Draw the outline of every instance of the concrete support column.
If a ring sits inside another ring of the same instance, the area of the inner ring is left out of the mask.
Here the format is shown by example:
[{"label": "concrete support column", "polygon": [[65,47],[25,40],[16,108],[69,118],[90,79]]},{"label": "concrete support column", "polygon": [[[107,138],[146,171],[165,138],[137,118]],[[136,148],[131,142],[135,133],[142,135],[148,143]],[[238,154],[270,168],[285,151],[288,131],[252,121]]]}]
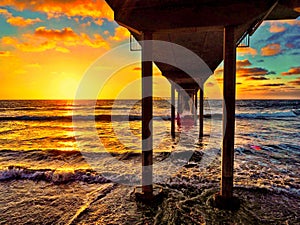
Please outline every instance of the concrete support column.
[{"label": "concrete support column", "polygon": [[177,105],[177,124],[180,129],[181,126],[181,120],[180,115],[182,112],[182,99],[181,90],[179,90],[181,89],[177,90],[178,94]]},{"label": "concrete support column", "polygon": [[[152,122],[153,114],[153,87],[152,76],[153,74],[152,61],[144,61],[150,57],[152,53],[152,43],[147,42],[142,45],[142,192],[146,198],[151,198],[153,195],[153,160],[153,126]],[[152,40],[152,32],[144,32],[144,40]]]},{"label": "concrete support column", "polygon": [[175,85],[173,82],[171,85],[171,135],[174,140],[175,137]]},{"label": "concrete support column", "polygon": [[234,35],[235,30],[233,26],[225,27],[224,36],[224,77],[223,90],[224,94],[223,109],[223,135],[222,162],[221,196],[225,199],[231,199],[233,196],[233,177],[234,155],[234,145],[235,123],[235,113],[236,75],[236,45]]},{"label": "concrete support column", "polygon": [[204,133],[204,94],[203,90],[204,86],[202,89],[200,87],[199,100],[199,139],[200,141],[203,137]]},{"label": "concrete support column", "polygon": [[233,179],[234,157],[234,146],[235,124],[235,114],[236,74],[236,42],[234,36],[235,30],[234,26],[227,26],[224,30],[224,70],[223,93],[224,98],[223,103],[223,138],[221,170],[221,188],[220,193],[216,194],[214,203],[216,207],[223,209],[238,209],[240,205],[239,199],[233,196]]},{"label": "concrete support column", "polygon": [[194,91],[189,91],[188,94],[189,94],[189,98],[188,101],[191,101],[190,108],[190,110],[194,118],[195,112],[194,103],[195,105]]},{"label": "concrete support column", "polygon": [[197,111],[198,105],[198,98],[197,93],[198,95],[198,89],[196,89],[194,93],[194,105],[195,109],[194,120],[194,124],[196,127],[197,123],[197,113],[198,109]]},{"label": "concrete support column", "polygon": [[198,89],[195,90],[195,96],[194,94],[195,100],[194,99],[195,102],[195,108],[197,113],[198,103]]},{"label": "concrete support column", "polygon": [[222,150],[221,183],[221,188],[220,193],[215,196],[215,203],[217,207],[224,209],[235,209],[239,208],[240,204],[239,199],[233,196],[233,180],[234,158],[234,146],[235,124],[235,114],[236,74],[236,44],[234,36],[235,30],[234,26],[227,26],[224,30],[224,70],[223,93],[224,97],[223,106],[223,143]]}]

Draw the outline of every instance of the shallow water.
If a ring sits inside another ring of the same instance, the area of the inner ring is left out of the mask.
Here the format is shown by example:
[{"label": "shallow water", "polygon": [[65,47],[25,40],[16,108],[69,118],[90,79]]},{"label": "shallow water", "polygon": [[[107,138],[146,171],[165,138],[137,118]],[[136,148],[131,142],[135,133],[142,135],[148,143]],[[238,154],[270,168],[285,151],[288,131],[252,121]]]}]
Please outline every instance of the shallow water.
[{"label": "shallow water", "polygon": [[[235,193],[241,200],[241,209],[232,213],[212,208],[209,201],[218,190],[220,179],[220,149],[222,137],[221,102],[217,101],[206,102],[205,137],[200,145],[197,140],[198,126],[184,127],[177,131],[177,137],[174,141],[170,138],[169,103],[165,101],[156,101],[154,111],[155,116],[154,125],[155,132],[154,147],[154,177],[155,183],[164,189],[166,195],[162,203],[155,208],[150,208],[135,201],[132,193],[135,185],[139,185],[141,177],[140,104],[134,101],[121,101],[114,105],[112,101],[100,101],[96,107],[96,122],[91,121],[86,104],[74,106],[67,101],[0,101],[0,203],[0,224],[98,224],[300,224],[300,218],[300,132],[299,101],[237,101],[235,152]],[[79,125],[74,133],[72,119],[74,107],[79,108],[75,112]],[[117,115],[116,119],[111,119],[110,114]]]}]

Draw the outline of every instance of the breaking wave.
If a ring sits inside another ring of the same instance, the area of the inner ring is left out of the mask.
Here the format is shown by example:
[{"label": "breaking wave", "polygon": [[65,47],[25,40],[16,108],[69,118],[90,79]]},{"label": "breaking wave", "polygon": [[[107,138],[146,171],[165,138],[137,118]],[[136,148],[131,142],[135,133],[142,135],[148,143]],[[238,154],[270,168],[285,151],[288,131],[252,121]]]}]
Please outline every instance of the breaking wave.
[{"label": "breaking wave", "polygon": [[79,181],[89,183],[107,183],[111,181],[97,173],[92,170],[85,170],[63,171],[59,171],[48,169],[34,170],[36,169],[29,169],[25,167],[15,166],[10,166],[5,169],[0,170],[0,181],[17,180],[23,180],[44,181],[51,182],[57,184],[67,183],[72,182]]}]

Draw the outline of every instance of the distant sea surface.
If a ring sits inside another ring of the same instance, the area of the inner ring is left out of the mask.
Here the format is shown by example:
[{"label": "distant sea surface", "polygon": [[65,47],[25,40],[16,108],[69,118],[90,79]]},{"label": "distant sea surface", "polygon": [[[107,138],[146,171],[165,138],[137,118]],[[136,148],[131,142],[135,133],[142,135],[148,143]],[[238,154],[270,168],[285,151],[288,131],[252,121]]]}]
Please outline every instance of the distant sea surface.
[{"label": "distant sea surface", "polygon": [[166,100],[154,100],[154,153],[155,163],[168,160],[171,153],[190,152],[194,153],[189,162],[185,162],[173,171],[170,165],[154,167],[155,182],[168,191],[167,197],[159,208],[153,211],[147,208],[138,208],[132,198],[132,188],[129,184],[138,184],[141,174],[140,160],[141,142],[141,102],[133,100],[98,100],[92,108],[89,101],[74,102],[63,100],[0,100],[0,224],[96,224],[255,224],[300,224],[300,100],[237,100],[236,107],[235,165],[234,176],[235,194],[242,198],[242,207],[235,215],[215,210],[209,206],[209,198],[218,190],[220,178],[220,164],[222,136],[222,102],[217,100],[205,100],[204,139],[198,142],[198,124],[176,128],[177,137],[174,141],[170,136],[170,102]]}]

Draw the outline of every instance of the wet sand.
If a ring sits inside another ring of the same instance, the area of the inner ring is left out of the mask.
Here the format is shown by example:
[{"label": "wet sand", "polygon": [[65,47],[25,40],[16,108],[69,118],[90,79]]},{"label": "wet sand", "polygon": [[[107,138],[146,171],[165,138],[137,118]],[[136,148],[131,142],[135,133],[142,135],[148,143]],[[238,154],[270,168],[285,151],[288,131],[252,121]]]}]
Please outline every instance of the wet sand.
[{"label": "wet sand", "polygon": [[239,196],[241,203],[241,208],[237,211],[227,211],[216,209],[211,206],[211,199],[214,193],[218,191],[218,182],[213,182],[201,188],[195,189],[191,186],[184,184],[162,186],[166,194],[162,203],[153,207],[151,207],[135,201],[133,193],[134,187],[119,185],[111,183],[105,184],[89,184],[78,182],[74,182],[67,184],[54,184],[42,181],[37,182],[25,180],[23,181],[9,181],[0,183],[0,200],[1,204],[0,215],[1,215],[0,224],[114,224],[251,224],[299,224],[300,220],[300,196],[284,193],[274,192],[261,188],[247,188],[239,187],[235,188],[235,195]]}]

